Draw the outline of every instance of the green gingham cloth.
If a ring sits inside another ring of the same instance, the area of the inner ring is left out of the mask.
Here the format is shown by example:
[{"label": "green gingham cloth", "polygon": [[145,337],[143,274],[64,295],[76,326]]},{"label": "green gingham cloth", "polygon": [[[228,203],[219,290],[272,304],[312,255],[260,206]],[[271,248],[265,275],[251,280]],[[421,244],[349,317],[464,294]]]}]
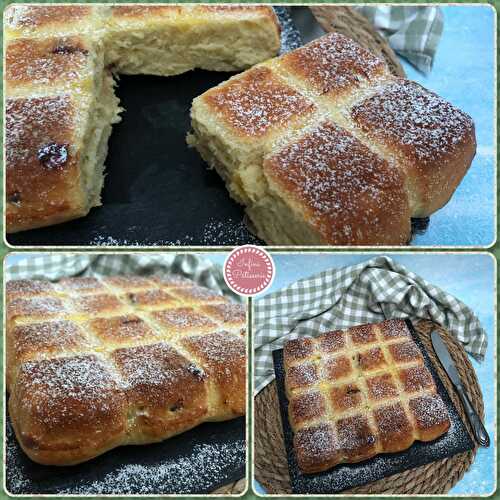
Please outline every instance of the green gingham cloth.
[{"label": "green gingham cloth", "polygon": [[244,298],[231,291],[225,282],[222,270],[220,266],[199,255],[166,253],[103,254],[91,253],[80,254],[76,253],[57,253],[35,254],[25,253],[26,258],[10,266],[7,259],[6,279],[48,279],[54,281],[63,277],[76,276],[94,276],[94,277],[129,274],[136,275],[171,274],[191,279],[198,284],[219,292],[237,302],[242,302]]},{"label": "green gingham cloth", "polygon": [[392,6],[368,6],[356,7],[356,9],[368,19],[379,33],[386,38],[388,42],[395,52],[406,59],[419,70],[426,74],[431,71],[434,58],[443,30],[443,14],[440,8],[435,6]]},{"label": "green gingham cloth", "polygon": [[393,318],[430,319],[443,326],[463,344],[466,351],[479,361],[483,360],[487,345],[487,336],[473,312],[464,303],[383,255],[359,264],[339,269],[330,269],[319,274],[299,281],[277,292],[270,294],[255,302],[253,315],[254,355],[254,377],[256,394],[274,379],[272,351],[283,347],[285,341],[303,336],[315,336],[327,331],[341,329],[359,324],[378,322]]}]

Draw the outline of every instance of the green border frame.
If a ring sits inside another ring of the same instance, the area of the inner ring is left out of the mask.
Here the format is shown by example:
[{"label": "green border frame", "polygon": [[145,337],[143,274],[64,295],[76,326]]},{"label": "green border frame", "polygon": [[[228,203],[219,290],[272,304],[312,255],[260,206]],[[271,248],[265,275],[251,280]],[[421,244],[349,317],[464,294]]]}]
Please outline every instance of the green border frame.
[{"label": "green border frame", "polygon": [[[216,0],[206,0],[202,2],[196,2],[148,0],[128,1],[118,0],[94,2],[93,0],[80,0],[76,2],[69,0],[61,0],[57,2],[44,0],[30,3],[198,3],[251,3],[292,5],[335,4],[361,3],[372,4],[380,3],[403,4],[427,4],[431,3],[446,4],[451,2],[431,2],[422,0],[382,2],[374,0],[364,0],[363,2],[330,0],[318,0],[314,1],[304,0],[299,1],[283,0],[278,1],[264,0],[252,2],[227,0],[223,2]],[[497,260],[500,256],[500,245],[497,240],[493,245],[484,249],[470,248],[471,249],[449,247],[437,248],[422,248],[414,247],[410,251],[421,252],[465,253],[481,251],[490,254]],[[498,57],[499,53],[498,42],[500,30],[498,22],[498,11],[500,7],[500,0],[492,0],[484,2],[474,1],[455,0],[453,4],[464,4],[491,5],[495,11],[497,20],[496,29],[497,72],[496,89],[498,96]],[[150,252],[188,252],[192,250],[197,253],[219,252],[224,253],[228,251],[228,247],[197,247],[192,249],[188,247],[177,248],[169,247],[164,249],[151,249]],[[406,247],[383,250],[375,248],[363,248],[358,250],[335,248],[331,252],[364,252],[371,251],[376,252],[385,251],[393,253],[409,251]],[[283,252],[319,252],[329,251],[322,248],[307,248],[281,247],[276,251]],[[149,251],[143,248],[109,249],[105,247],[96,247],[90,251],[102,253],[118,251],[122,252]],[[255,494],[252,488],[252,478],[250,477],[248,490],[241,498],[252,500],[264,498]],[[20,252],[7,247],[2,237],[0,241],[0,257],[3,261],[7,253]],[[5,8],[12,3],[29,3],[21,0],[0,0],[2,19]],[[2,464],[3,462],[3,432],[4,426],[3,421],[4,409],[2,404],[0,419],[0,437],[2,445]],[[489,498],[500,499],[500,492],[498,488],[498,462],[497,465],[497,489]],[[340,496],[345,499],[364,498],[375,498],[369,495],[359,495],[355,496]],[[438,499],[456,499],[465,497],[444,495],[431,497]],[[21,498],[8,496],[2,487],[0,491],[0,500],[11,498]],[[3,275],[2,273],[0,292],[0,304],[3,304]],[[3,145],[3,112],[0,118],[0,132]],[[250,427],[250,439],[253,439],[251,420],[251,411],[247,423]],[[252,325],[252,299],[250,299],[249,324]],[[116,496],[115,499],[128,498],[166,498],[164,497],[128,497]],[[498,169],[497,167],[497,201],[500,191]],[[497,236],[500,228],[500,222],[497,204]],[[3,182],[0,182],[0,200],[3,200]],[[3,340],[0,344],[0,360],[3,360]],[[3,234],[3,216],[0,220],[0,234]],[[0,481],[3,486],[3,463],[0,472]],[[252,344],[251,342],[249,362],[252,367]],[[250,447],[248,467],[252,460],[252,447]],[[79,251],[76,249],[60,249],[61,252]],[[3,55],[3,30],[0,35],[1,45]],[[498,357],[500,348],[497,344],[497,374],[498,372]],[[499,120],[497,111],[496,121],[497,137]],[[0,160],[0,168],[3,172],[3,154]],[[0,63],[0,68],[3,76],[3,56]],[[197,496],[183,496],[183,498],[204,498]],[[497,274],[497,301],[499,296],[498,279]],[[0,83],[3,97],[3,78]],[[496,320],[498,326],[499,316],[497,309]],[[497,453],[499,444],[495,442],[491,444],[497,447]],[[500,420],[497,413],[497,429]],[[326,497],[310,496],[311,499]],[[63,498],[49,496],[41,498]],[[497,166],[499,153],[497,148]],[[285,495],[277,498],[289,498]],[[37,250],[33,248],[25,252]],[[75,498],[90,498],[88,497],[71,497]],[[472,496],[465,498],[479,498]],[[397,495],[391,498],[399,498]],[[28,496],[24,498],[33,498]]]}]

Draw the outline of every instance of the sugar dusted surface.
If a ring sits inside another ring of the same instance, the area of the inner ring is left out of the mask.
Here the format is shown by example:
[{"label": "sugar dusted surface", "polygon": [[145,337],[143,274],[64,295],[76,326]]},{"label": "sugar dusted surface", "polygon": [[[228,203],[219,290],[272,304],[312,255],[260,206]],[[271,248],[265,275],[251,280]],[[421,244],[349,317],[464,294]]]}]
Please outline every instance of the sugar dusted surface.
[{"label": "sugar dusted surface", "polygon": [[28,280],[23,279],[19,280],[11,280],[6,283],[6,293],[9,298],[20,295],[33,295],[54,291],[54,288],[51,282],[43,280]]},{"label": "sugar dusted surface", "polygon": [[222,321],[226,323],[244,323],[246,319],[246,312],[245,307],[239,304],[227,303],[222,304],[218,304],[208,305],[201,307],[202,311],[218,321]]},{"label": "sugar dusted surface", "polygon": [[183,343],[188,349],[190,348],[205,361],[219,366],[223,367],[225,363],[233,363],[238,360],[244,360],[246,355],[246,343],[242,338],[224,331],[200,336],[192,336],[185,339]]},{"label": "sugar dusted surface", "polygon": [[58,283],[58,287],[65,291],[73,292],[78,293],[82,293],[100,291],[105,291],[104,287],[100,281],[96,278],[88,277],[78,277],[76,278],[67,278],[61,279]]},{"label": "sugar dusted surface", "polygon": [[[173,411],[188,406],[200,396],[205,396],[203,386],[206,376],[203,370],[199,368],[183,356],[172,346],[164,342],[154,344],[118,349],[113,352],[112,356],[125,382],[125,387],[129,393],[133,393],[138,402],[142,405],[146,404],[165,409],[166,407]],[[176,408],[172,408],[172,403],[176,404]]]},{"label": "sugar dusted surface", "polygon": [[389,146],[395,148],[410,159],[424,165],[433,163],[455,151],[468,140],[473,133],[474,127],[472,120],[469,116],[440,97],[417,84],[408,80],[398,79],[398,80],[353,108],[351,114],[353,121],[372,137],[382,141]]},{"label": "sugar dusted surface", "polygon": [[90,344],[84,333],[77,324],[71,321],[63,320],[55,320],[46,322],[34,323],[15,327],[12,331],[13,343],[14,349],[18,356],[22,356],[25,354],[35,355],[43,351],[47,351],[56,353],[60,351],[64,352],[68,348],[84,347],[89,348]]},{"label": "sugar dusted surface", "polygon": [[281,62],[287,70],[313,85],[317,92],[321,95],[330,93],[336,97],[341,93],[354,90],[363,81],[369,80],[386,72],[386,67],[383,61],[373,55],[350,39],[338,33],[331,33],[283,57]]},{"label": "sugar dusted surface", "polygon": [[85,429],[93,428],[97,429],[102,420],[114,420],[125,404],[125,399],[119,388],[120,383],[103,361],[94,355],[86,355],[29,362],[24,363],[21,367],[19,376],[21,380],[20,387],[22,391],[26,391],[24,396],[31,395],[31,401],[26,397],[21,400],[21,406],[26,405],[39,421],[45,425],[47,429],[65,428],[81,424]]},{"label": "sugar dusted surface", "polygon": [[150,337],[157,337],[152,328],[145,323],[144,320],[133,314],[128,315],[118,316],[107,318],[97,318],[89,322],[88,326],[94,333],[98,337],[104,341],[108,340],[114,342],[146,339]]},{"label": "sugar dusted surface", "polygon": [[69,89],[71,85],[92,77],[89,62],[89,54],[91,47],[83,38],[75,37],[53,38],[42,41],[35,39],[27,39],[13,40],[7,45],[6,54],[6,81],[9,88],[14,88],[20,85],[33,85],[38,87],[56,84]]},{"label": "sugar dusted surface", "polygon": [[[321,461],[306,454],[306,449],[295,447],[298,462],[305,473],[325,470],[340,463],[350,463],[365,460],[379,453],[388,453],[406,449],[416,440],[429,439],[420,432],[436,437],[446,432],[449,421],[441,409],[445,407],[429,370],[425,365],[423,356],[402,320],[388,320],[378,324],[361,325],[344,330],[322,334],[312,339],[302,338],[285,342],[283,353],[284,378],[291,426],[296,438],[306,430],[312,430],[318,427],[334,426],[335,447],[323,453]],[[324,347],[325,337],[334,340],[333,350]],[[435,421],[428,416],[435,410],[436,416]]]},{"label": "sugar dusted surface", "polygon": [[72,23],[90,15],[92,10],[92,6],[74,5],[55,6],[37,5],[28,5],[12,5],[6,13],[6,22],[7,26],[14,29],[23,28],[40,28],[50,24],[61,23]]},{"label": "sugar dusted surface", "polygon": [[130,292],[126,295],[126,299],[133,304],[141,306],[142,305],[163,305],[165,306],[170,305],[172,306],[177,303],[176,299],[170,294],[163,290],[159,289],[153,289],[144,291]]},{"label": "sugar dusted surface", "polygon": [[[183,431],[203,422],[207,418],[234,418],[245,413],[244,395],[246,366],[246,342],[237,330],[221,331],[225,324],[234,326],[233,318],[246,313],[241,306],[218,308],[227,299],[218,295],[214,306],[220,317],[213,322],[203,308],[211,305],[212,293],[188,280],[136,278],[121,277],[115,280],[106,279],[104,289],[100,281],[89,278],[63,280],[48,288],[30,282],[9,284],[10,290],[35,290],[39,295],[34,298],[13,298],[8,307],[27,310],[26,314],[34,314],[32,304],[37,303],[37,309],[49,309],[60,300],[46,293],[58,294],[70,308],[46,324],[22,324],[17,331],[23,333],[23,344],[30,344],[21,370],[12,385],[19,407],[33,415],[34,420],[45,433],[54,428],[68,433],[68,443],[74,443],[74,427],[82,428],[87,438],[96,443],[122,435],[129,428],[155,440]],[[167,327],[153,320],[153,313],[142,310],[137,298],[150,302],[159,299],[173,301],[170,291],[184,288],[196,291],[191,296],[192,307],[169,309],[170,302],[158,306],[174,327]],[[219,398],[224,407],[219,408],[208,401]],[[73,319],[75,323],[58,319],[62,315]],[[7,348],[16,350],[16,345],[10,340]],[[28,316],[24,321],[32,321],[34,317]],[[11,339],[16,330],[9,331]]]},{"label": "sugar dusted surface", "polygon": [[265,135],[269,130],[287,126],[290,121],[312,112],[315,106],[312,102],[277,78],[268,67],[257,67],[215,89],[203,95],[208,105],[212,108],[240,135],[251,137],[260,137]]},{"label": "sugar dusted surface", "polygon": [[187,301],[208,302],[223,302],[227,300],[221,295],[209,289],[203,287],[195,286],[190,287],[183,287],[179,289],[172,289],[171,292],[174,295],[179,298]]},{"label": "sugar dusted surface", "polygon": [[63,302],[57,297],[45,296],[37,296],[32,298],[16,298],[9,302],[7,306],[7,316],[14,318],[20,316],[33,316],[37,317],[46,315],[48,316],[52,316],[65,313],[67,310]]},{"label": "sugar dusted surface", "polygon": [[[264,168],[266,175],[277,185],[276,189],[287,192],[305,213],[305,217],[320,233],[326,241],[334,241],[340,244],[354,244],[369,241],[373,231],[380,231],[380,223],[393,223],[406,217],[404,214],[407,201],[401,173],[389,165],[348,132],[331,122],[325,122],[265,161]],[[377,240],[384,236],[379,234]]]},{"label": "sugar dusted surface", "polygon": [[164,326],[175,331],[181,331],[191,329],[206,329],[215,328],[216,324],[206,317],[194,311],[194,309],[187,307],[181,307],[183,308],[178,308],[160,311],[152,313],[151,316],[157,321]]},{"label": "sugar dusted surface", "polygon": [[419,429],[428,430],[438,425],[442,425],[448,421],[448,413],[442,399],[436,395],[432,395],[430,396],[424,396],[411,399],[409,403],[410,408],[416,420],[417,425]]}]

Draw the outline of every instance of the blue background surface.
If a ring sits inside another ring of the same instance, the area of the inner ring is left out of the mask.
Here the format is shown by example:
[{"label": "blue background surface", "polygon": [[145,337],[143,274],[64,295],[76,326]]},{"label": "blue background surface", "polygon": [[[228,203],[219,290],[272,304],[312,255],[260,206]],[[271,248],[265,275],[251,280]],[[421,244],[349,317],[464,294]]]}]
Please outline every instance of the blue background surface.
[{"label": "blue background surface", "polygon": [[442,209],[432,216],[430,226],[424,235],[415,236],[413,245],[470,246],[487,246],[493,243],[495,231],[494,217],[495,209],[495,177],[494,94],[494,9],[486,5],[476,6],[449,6],[441,7],[444,15],[444,30],[436,55],[432,72],[425,77],[402,59],[402,64],[409,78],[416,81],[445,98],[458,107],[471,115],[475,123],[478,147],[476,156],[471,167],[449,203]]},{"label": "blue background surface", "polygon": [[[494,258],[488,254],[461,254],[429,253],[397,254],[393,253],[343,254],[322,253],[296,254],[280,254],[272,253],[277,270],[274,282],[264,295],[281,289],[302,278],[308,277],[334,267],[344,267],[362,262],[379,255],[388,255],[394,260],[463,301],[475,312],[487,334],[489,343],[485,359],[481,364],[470,358],[477,375],[482,392],[485,405],[485,425],[491,438],[492,445],[488,449],[480,448],[471,468],[457,485],[450,491],[449,495],[484,495],[491,494],[495,488],[496,469],[495,465],[496,443],[495,430],[496,414],[495,365],[496,339],[494,335],[495,301],[495,265]],[[255,485],[258,492],[264,493],[260,485]]]}]

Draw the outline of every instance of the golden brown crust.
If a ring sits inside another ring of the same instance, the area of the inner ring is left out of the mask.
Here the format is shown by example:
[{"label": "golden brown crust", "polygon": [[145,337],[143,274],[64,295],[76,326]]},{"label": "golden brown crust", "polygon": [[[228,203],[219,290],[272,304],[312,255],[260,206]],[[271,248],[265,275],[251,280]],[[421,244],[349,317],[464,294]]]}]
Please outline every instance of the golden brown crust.
[{"label": "golden brown crust", "polygon": [[28,5],[30,4],[16,5],[13,4],[5,10],[5,22],[7,27],[14,30],[19,29],[28,29],[33,30],[51,26],[54,31],[59,27],[66,26],[84,19],[90,17],[92,10],[92,6],[80,5]]},{"label": "golden brown crust", "polygon": [[[137,415],[135,423],[144,438],[158,440],[178,433],[199,424],[208,412],[207,399],[206,376],[201,370],[166,343],[159,343],[149,345],[118,349],[113,352],[112,356],[127,387],[126,393],[129,404],[136,409]],[[134,428],[128,431],[134,434]]]},{"label": "golden brown crust", "polygon": [[313,226],[325,244],[359,245],[380,244],[405,244],[409,239],[411,230],[408,203],[403,177],[400,172],[370,150],[352,135],[331,122],[326,122],[301,137],[297,142],[293,142],[264,162],[263,170],[276,191],[286,194],[290,199],[291,208],[297,210],[308,223]]},{"label": "golden brown crust", "polygon": [[475,153],[475,135],[473,121],[469,116],[438,96],[415,83],[404,79],[398,79],[385,88],[354,107],[350,112],[354,121],[367,135],[371,140],[379,142],[404,165],[410,187],[417,195],[417,206],[412,208],[412,215],[425,216],[438,209],[445,204],[466,172]]},{"label": "golden brown crust", "polygon": [[293,51],[283,56],[280,60],[280,65],[292,75],[304,81],[308,87],[312,87],[317,95],[327,95],[331,98],[336,100],[348,93],[355,91],[362,83],[371,81],[389,72],[384,62],[357,44],[352,40],[338,33],[330,33],[310,43],[304,47]]},{"label": "golden brown crust", "polygon": [[42,280],[34,280],[20,279],[18,280],[11,280],[7,282],[5,287],[7,299],[11,300],[17,297],[23,297],[25,298],[42,294],[50,294],[55,292],[55,289],[53,285],[50,281]]},{"label": "golden brown crust", "polygon": [[179,14],[183,11],[183,7],[178,5],[114,5],[112,8],[112,16],[119,18],[146,18],[150,16],[159,17],[165,16],[170,17],[174,15]]},{"label": "golden brown crust", "polygon": [[249,70],[242,75],[233,78],[225,84],[207,92],[202,96],[208,108],[218,115],[225,124],[236,136],[244,138],[260,138],[279,128],[284,129],[289,126],[291,122],[312,113],[315,109],[314,103],[288,85],[278,77],[267,67],[256,67]]},{"label": "golden brown crust", "polygon": [[182,342],[185,348],[196,357],[207,374],[211,382],[217,384],[218,390],[218,401],[213,403],[222,406],[228,414],[236,416],[244,415],[246,406],[246,376],[244,362],[246,355],[246,345],[243,339],[232,335],[227,332],[217,332],[208,335],[187,337]]},{"label": "golden brown crust", "polygon": [[103,344],[109,344],[118,345],[132,341],[154,341],[160,338],[156,333],[145,321],[135,314],[126,314],[128,315],[115,316],[103,318],[96,318],[88,323],[89,328]]},{"label": "golden brown crust", "polygon": [[[7,188],[6,197],[6,229],[9,233],[56,224],[86,215],[92,207],[100,204],[99,195],[106,144],[112,124],[119,120],[118,100],[113,93],[113,81],[108,66],[125,73],[175,74],[199,67],[220,71],[234,71],[244,69],[275,54],[279,48],[279,31],[273,9],[267,6],[247,6],[143,5],[45,5],[17,4],[6,7],[5,16],[5,83],[8,100],[5,115],[7,126],[5,143]],[[228,42],[224,47],[224,37],[237,38],[239,49],[231,53]],[[153,40],[154,48],[137,47],[137,37]],[[43,170],[40,166],[40,155],[49,166]],[[197,42],[207,37],[206,48]],[[183,49],[186,56],[184,62],[178,55]],[[159,54],[161,60],[158,65],[155,54]]]},{"label": "golden brown crust", "polygon": [[171,307],[173,302],[180,305],[166,290],[180,290],[180,281],[121,276],[103,280],[92,278],[68,278],[54,284],[44,281],[19,280],[7,283],[7,386],[10,393],[9,409],[16,435],[28,457],[43,464],[66,465],[83,462],[119,445],[157,442],[189,429],[207,420],[214,421],[230,419],[245,414],[246,392],[246,353],[244,309],[228,304],[222,296],[214,303],[212,294],[191,282],[183,281],[192,307]]},{"label": "golden brown crust", "polygon": [[18,87],[38,87],[46,85],[52,86],[64,84],[69,81],[75,83],[91,76],[88,58],[91,49],[85,38],[76,36],[69,37],[55,37],[42,40],[32,39],[19,39],[11,41],[7,46],[5,57],[5,77],[6,89],[9,94]]},{"label": "golden brown crust", "polygon": [[378,324],[360,325],[344,331],[327,332],[314,339],[301,338],[287,342],[284,347],[285,384],[290,422],[294,435],[294,448],[299,466],[304,473],[320,472],[342,463],[353,463],[368,459],[379,453],[391,453],[407,449],[416,440],[428,441],[439,436],[448,430],[450,423],[446,408],[438,393],[433,379],[404,321],[400,320],[388,320]]},{"label": "golden brown crust", "polygon": [[42,226],[63,221],[86,212],[85,200],[83,195],[78,167],[80,153],[74,147],[76,119],[76,107],[69,95],[61,95],[56,97],[40,97],[7,99],[5,111],[6,120],[5,135],[7,223],[10,231]]},{"label": "golden brown crust", "polygon": [[[233,197],[245,204],[256,233],[270,245],[407,245],[411,235],[411,218],[428,216],[447,202],[470,166],[475,150],[475,140],[472,120],[449,104],[411,82],[393,77],[383,62],[343,35],[331,33],[294,51],[264,63],[208,91],[192,102],[193,133],[189,140],[209,163],[221,173]],[[419,165],[425,156],[429,159],[427,166]],[[293,110],[294,105],[303,106],[304,110]],[[286,126],[279,125],[283,116]],[[430,124],[429,131],[420,131]]]},{"label": "golden brown crust", "polygon": [[77,463],[101,453],[110,447],[116,446],[116,442],[125,432],[127,424],[127,400],[112,372],[97,356],[88,355],[27,362],[21,365],[9,404],[9,409],[19,441],[26,453],[36,461],[52,463],[51,456],[64,463]]}]

